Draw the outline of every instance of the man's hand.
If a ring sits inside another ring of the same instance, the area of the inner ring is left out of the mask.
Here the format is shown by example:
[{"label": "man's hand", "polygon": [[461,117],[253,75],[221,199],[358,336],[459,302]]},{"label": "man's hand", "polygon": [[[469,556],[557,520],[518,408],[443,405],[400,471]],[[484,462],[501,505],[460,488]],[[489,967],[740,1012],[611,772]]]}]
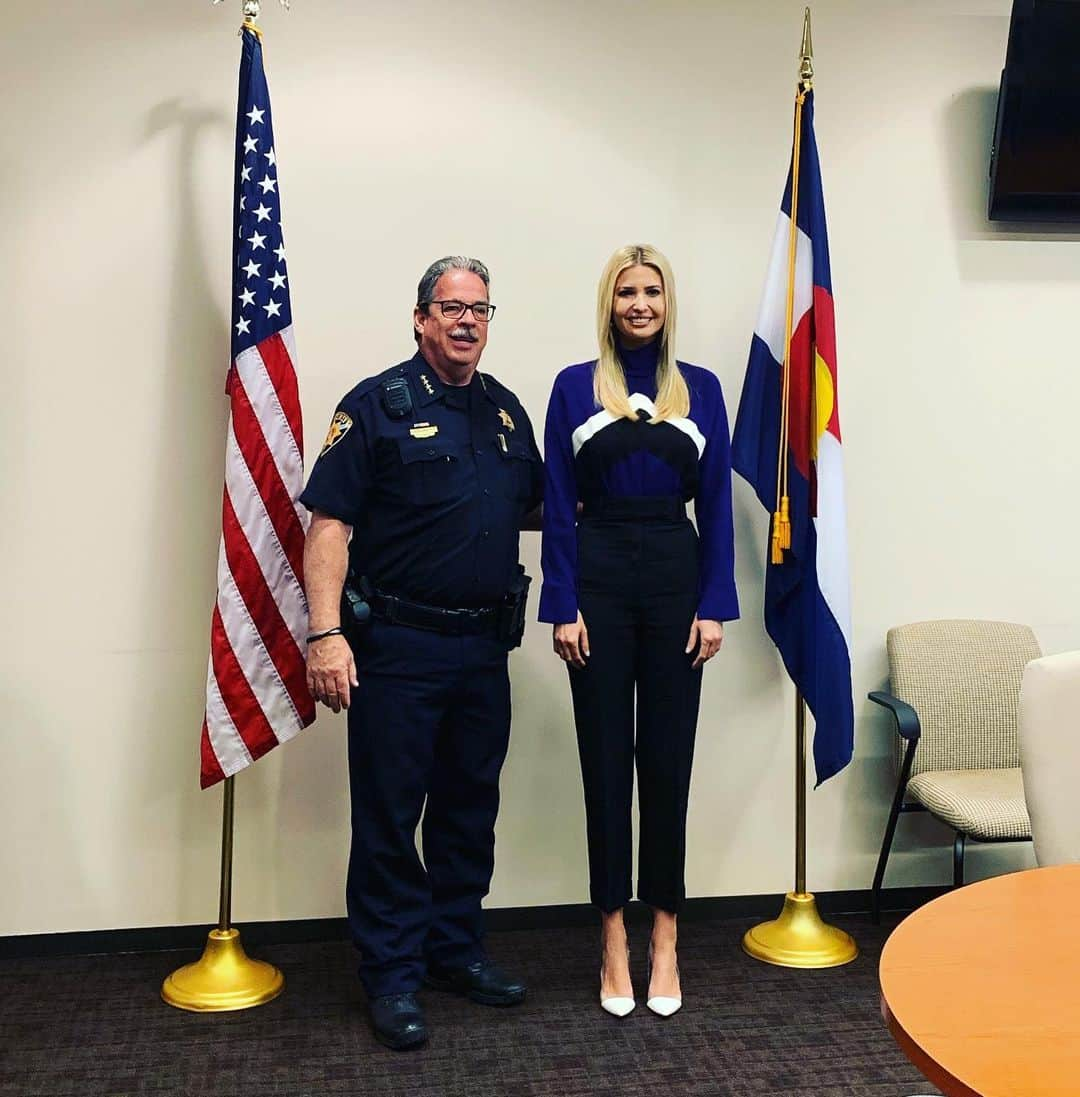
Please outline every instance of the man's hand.
[{"label": "man's hand", "polygon": [[587,629],[579,610],[576,622],[555,625],[553,629],[553,647],[556,654],[566,662],[580,669],[585,667],[586,660],[590,655]]},{"label": "man's hand", "polygon": [[699,645],[698,653],[692,664],[692,669],[697,669],[716,654],[723,642],[723,624],[718,621],[706,619],[699,619],[696,615],[691,627],[685,652],[689,654]]},{"label": "man's hand", "polygon": [[309,644],[307,656],[307,685],[313,697],[329,707],[336,713],[349,708],[351,699],[350,686],[355,687],[359,685],[354,657],[350,646],[342,635],[333,635]]}]

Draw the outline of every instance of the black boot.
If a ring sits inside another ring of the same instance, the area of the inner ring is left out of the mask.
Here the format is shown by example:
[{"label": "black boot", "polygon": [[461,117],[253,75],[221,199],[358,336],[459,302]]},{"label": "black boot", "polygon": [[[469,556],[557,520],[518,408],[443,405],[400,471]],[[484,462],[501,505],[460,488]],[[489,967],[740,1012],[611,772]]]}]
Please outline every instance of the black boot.
[{"label": "black boot", "polygon": [[488,960],[482,960],[465,967],[443,967],[429,963],[425,981],[427,985],[439,990],[458,993],[480,1004],[496,1006],[507,1006],[519,1004],[525,997],[527,988],[522,981],[511,978],[503,973]]},{"label": "black boot", "polygon": [[394,1050],[407,1050],[419,1047],[428,1040],[428,1032],[423,1014],[414,994],[410,992],[380,996],[370,999],[370,1008],[374,1031],[377,1041]]}]

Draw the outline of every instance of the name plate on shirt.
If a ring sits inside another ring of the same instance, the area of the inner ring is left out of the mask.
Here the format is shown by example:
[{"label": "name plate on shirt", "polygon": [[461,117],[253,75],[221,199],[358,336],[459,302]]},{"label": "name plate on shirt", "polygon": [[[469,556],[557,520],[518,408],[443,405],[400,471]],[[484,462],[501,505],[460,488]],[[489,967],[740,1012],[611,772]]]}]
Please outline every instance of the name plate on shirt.
[{"label": "name plate on shirt", "polygon": [[417,423],[410,429],[410,436],[417,438],[430,438],[438,433],[438,426],[430,423],[423,422]]}]

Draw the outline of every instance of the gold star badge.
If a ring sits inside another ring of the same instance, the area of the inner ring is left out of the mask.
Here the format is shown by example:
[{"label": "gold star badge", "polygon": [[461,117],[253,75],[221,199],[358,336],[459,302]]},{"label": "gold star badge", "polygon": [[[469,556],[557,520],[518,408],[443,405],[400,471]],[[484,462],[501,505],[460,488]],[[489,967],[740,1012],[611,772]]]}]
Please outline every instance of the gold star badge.
[{"label": "gold star badge", "polygon": [[429,395],[434,395],[434,390],[426,374],[420,374],[420,379],[426,390]]},{"label": "gold star badge", "polygon": [[339,411],[334,414],[319,457],[324,455],[344,437],[353,425],[353,421],[349,415],[344,412]]},{"label": "gold star badge", "polygon": [[504,409],[499,408],[499,416],[502,423],[505,426],[511,431],[515,430],[514,422],[508,412]]}]

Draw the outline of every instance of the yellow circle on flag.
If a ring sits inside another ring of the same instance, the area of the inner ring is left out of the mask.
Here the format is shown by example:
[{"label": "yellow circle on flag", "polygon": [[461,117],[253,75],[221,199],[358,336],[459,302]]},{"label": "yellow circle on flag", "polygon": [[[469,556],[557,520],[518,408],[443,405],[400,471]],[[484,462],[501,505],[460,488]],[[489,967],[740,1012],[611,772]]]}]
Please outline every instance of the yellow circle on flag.
[{"label": "yellow circle on flag", "polygon": [[815,352],[815,423],[814,446],[815,456],[817,451],[817,441],[825,432],[832,417],[835,404],[835,392],[831,373],[827,365],[820,355]]}]

